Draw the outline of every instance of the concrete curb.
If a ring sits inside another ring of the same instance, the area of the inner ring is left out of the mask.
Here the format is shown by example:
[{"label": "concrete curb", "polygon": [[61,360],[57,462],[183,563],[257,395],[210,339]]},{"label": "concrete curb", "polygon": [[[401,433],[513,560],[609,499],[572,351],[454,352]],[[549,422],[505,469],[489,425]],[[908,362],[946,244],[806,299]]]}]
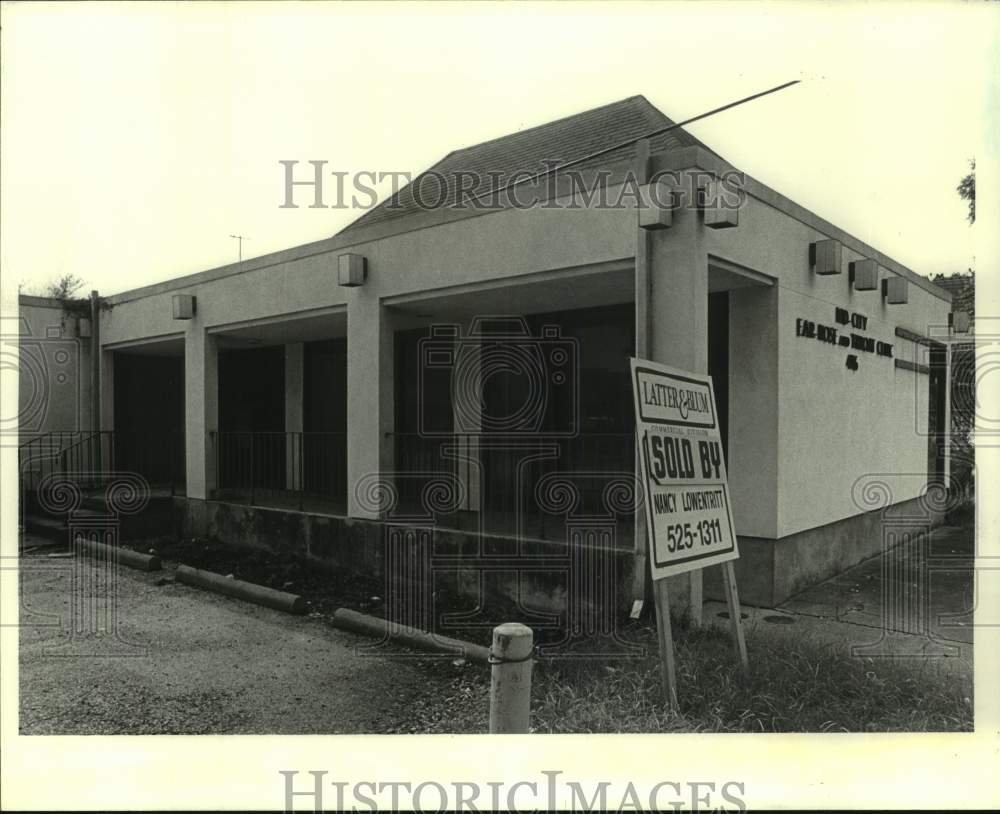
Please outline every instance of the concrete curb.
[{"label": "concrete curb", "polygon": [[489,659],[489,648],[444,636],[430,633],[345,608],[335,610],[331,621],[334,626],[360,634],[380,639],[388,639],[405,646],[415,649],[449,654],[457,658],[461,656],[474,663],[487,664]]},{"label": "concrete curb", "polygon": [[141,571],[149,572],[161,570],[162,565],[159,556],[144,554],[120,547],[107,545],[87,540],[78,540],[76,544],[82,552],[90,556],[109,560],[115,558],[119,563]]},{"label": "concrete curb", "polygon": [[306,604],[301,596],[277,590],[184,565],[179,565],[176,570],[175,577],[177,581],[187,585],[226,595],[256,604],[294,614],[302,614],[306,612]]}]

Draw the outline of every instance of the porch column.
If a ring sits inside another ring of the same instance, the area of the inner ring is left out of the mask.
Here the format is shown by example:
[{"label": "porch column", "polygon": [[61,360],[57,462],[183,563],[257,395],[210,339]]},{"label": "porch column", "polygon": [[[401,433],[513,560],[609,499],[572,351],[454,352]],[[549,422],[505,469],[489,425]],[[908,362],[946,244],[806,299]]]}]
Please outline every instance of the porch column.
[{"label": "porch column", "polygon": [[188,498],[206,501],[215,485],[215,458],[209,433],[218,430],[218,355],[216,338],[207,333],[199,321],[195,320],[188,326],[185,338],[185,417],[186,493]]},{"label": "porch column", "polygon": [[391,481],[394,462],[392,433],[395,425],[394,408],[394,314],[380,304],[376,294],[360,289],[348,305],[347,348],[347,463],[348,517],[376,519],[381,515],[378,496],[371,491],[376,477]]},{"label": "porch column", "polygon": [[[459,508],[464,511],[477,513],[482,511],[480,489],[481,485],[482,463],[480,443],[480,436],[472,433],[482,433],[482,400],[484,396],[482,388],[480,357],[473,357],[472,368],[478,372],[477,376],[465,379],[466,382],[473,381],[478,387],[478,391],[461,394],[453,393],[452,398],[464,398],[460,417],[453,401],[453,423],[456,433],[456,450],[459,457],[456,463],[457,476],[465,489],[465,498]],[[462,345],[466,353],[475,353],[473,344],[468,336],[474,320],[467,320],[460,324],[463,338]],[[456,354],[462,351],[456,347]]]},{"label": "porch column", "polygon": [[[688,202],[674,211],[672,228],[660,230],[638,230],[636,263],[637,352],[649,360],[698,373],[706,373],[708,365],[708,261],[703,224],[694,205]],[[669,579],[670,602],[676,610],[689,610],[693,624],[700,624],[702,601],[702,571],[698,570]],[[645,523],[640,527],[645,534]]]},{"label": "porch column", "polygon": [[302,458],[304,451],[304,440],[301,434],[304,428],[304,343],[299,342],[285,344],[285,362],[284,366],[285,400],[286,489],[297,490],[301,488]]},{"label": "porch column", "polygon": [[101,358],[100,362],[101,410],[101,414],[98,429],[106,431],[114,430],[114,351],[105,349],[98,349]]}]

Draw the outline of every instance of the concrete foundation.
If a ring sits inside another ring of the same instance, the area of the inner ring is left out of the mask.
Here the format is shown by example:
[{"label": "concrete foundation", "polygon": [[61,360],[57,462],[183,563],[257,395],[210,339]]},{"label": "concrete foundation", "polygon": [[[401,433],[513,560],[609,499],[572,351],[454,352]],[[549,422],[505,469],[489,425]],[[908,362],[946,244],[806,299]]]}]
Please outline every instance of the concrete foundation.
[{"label": "concrete foundation", "polygon": [[[424,527],[219,502],[175,498],[179,527],[185,535],[214,537],[227,543],[263,548],[341,568],[356,574],[381,578],[390,570],[433,586],[431,592],[442,589],[479,600],[483,605],[512,604],[527,614],[540,614],[539,618],[569,613],[588,617],[577,621],[598,626],[612,621],[599,606],[610,599],[618,618],[628,612],[635,559],[632,549],[584,542],[569,544],[562,541],[522,541],[519,552],[516,540],[469,531]],[[742,604],[769,607],[882,551],[884,534],[901,528],[928,529],[940,525],[944,517],[917,498],[776,540],[748,537],[739,538],[741,556],[735,565]],[[704,571],[705,599],[723,599],[720,568]]]},{"label": "concrete foundation", "polygon": [[[428,574],[434,590],[444,589],[480,600],[484,606],[513,605],[526,614],[537,614],[540,623],[555,623],[554,617],[571,610],[589,618],[579,620],[584,626],[610,624],[612,614],[603,619],[605,598],[611,598],[618,618],[628,611],[634,558],[632,550],[585,543],[571,546],[565,542],[523,541],[519,553],[516,540],[464,531],[429,528],[220,502],[175,499],[180,532],[187,536],[211,536],[228,543],[263,548],[341,568],[356,574],[381,578],[390,570],[412,574]],[[393,570],[385,564],[395,557]]]}]

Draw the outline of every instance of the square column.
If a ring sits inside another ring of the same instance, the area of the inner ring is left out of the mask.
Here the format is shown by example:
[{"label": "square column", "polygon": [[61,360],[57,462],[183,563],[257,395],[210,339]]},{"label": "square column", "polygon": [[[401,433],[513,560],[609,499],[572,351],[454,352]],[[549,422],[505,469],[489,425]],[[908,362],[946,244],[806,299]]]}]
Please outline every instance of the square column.
[{"label": "square column", "polygon": [[706,373],[708,368],[708,257],[698,211],[683,209],[674,213],[674,226],[668,230],[652,232],[649,236],[649,293],[650,328],[648,339],[648,352],[652,361],[677,367],[697,373]]},{"label": "square column", "polygon": [[304,428],[304,343],[298,342],[285,344],[284,374],[285,392],[285,406],[286,488],[292,490],[302,489],[304,442],[302,435]]},{"label": "square column", "polygon": [[[671,229],[648,230],[639,228],[637,216],[636,287],[636,351],[638,357],[698,373],[706,373],[708,368],[708,257],[704,235],[704,226],[696,209],[689,204],[674,210]],[[672,607],[678,611],[689,611],[693,624],[700,625],[702,601],[702,570],[694,571],[667,579]],[[636,516],[637,544],[648,548],[644,518]]]},{"label": "square column", "polygon": [[188,498],[207,500],[215,486],[215,457],[210,434],[218,430],[218,354],[216,338],[206,332],[202,325],[192,321],[188,326],[185,338],[185,441],[186,463],[186,493]]},{"label": "square column", "polygon": [[461,325],[460,347],[456,347],[455,352],[470,354],[471,362],[467,362],[466,371],[469,375],[465,381],[477,383],[479,391],[459,394],[452,392],[452,398],[460,397],[464,401],[460,415],[453,400],[453,425],[456,433],[455,444],[458,459],[456,463],[456,475],[464,488],[465,496],[458,508],[463,511],[477,513],[482,511],[481,488],[483,462],[480,441],[482,430],[482,404],[484,396],[482,389],[480,344],[469,338],[473,320],[466,320]]},{"label": "square column", "polygon": [[100,364],[101,410],[99,429],[107,431],[114,430],[115,425],[114,416],[114,352],[106,349],[99,349],[101,360]]},{"label": "square column", "polygon": [[378,488],[380,484],[392,485],[394,460],[393,434],[395,427],[394,402],[394,336],[395,318],[391,311],[380,304],[377,296],[359,288],[348,306],[347,347],[347,461],[348,517],[377,519],[392,508],[392,502],[384,499],[388,492]]}]

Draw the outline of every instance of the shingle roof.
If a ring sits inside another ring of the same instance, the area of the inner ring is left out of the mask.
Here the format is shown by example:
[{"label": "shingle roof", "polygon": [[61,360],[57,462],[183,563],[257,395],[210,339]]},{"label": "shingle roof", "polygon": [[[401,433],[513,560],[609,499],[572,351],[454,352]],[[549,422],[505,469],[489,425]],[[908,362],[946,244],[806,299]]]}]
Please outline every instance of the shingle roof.
[{"label": "shingle roof", "polygon": [[[445,207],[455,202],[457,187],[455,173],[475,173],[481,180],[474,194],[487,193],[493,189],[502,188],[515,174],[540,173],[556,164],[560,165],[574,161],[619,143],[674,124],[671,120],[642,96],[634,96],[623,100],[452,152],[389,199],[382,202],[346,227],[341,233],[405,217],[424,210],[416,200]],[[693,146],[708,147],[679,127],[651,139],[651,152],[658,152]],[[574,169],[588,169],[634,158],[637,146],[633,143],[574,166]],[[419,191],[415,199],[414,187],[418,185]],[[445,179],[443,194],[440,179]]]}]

